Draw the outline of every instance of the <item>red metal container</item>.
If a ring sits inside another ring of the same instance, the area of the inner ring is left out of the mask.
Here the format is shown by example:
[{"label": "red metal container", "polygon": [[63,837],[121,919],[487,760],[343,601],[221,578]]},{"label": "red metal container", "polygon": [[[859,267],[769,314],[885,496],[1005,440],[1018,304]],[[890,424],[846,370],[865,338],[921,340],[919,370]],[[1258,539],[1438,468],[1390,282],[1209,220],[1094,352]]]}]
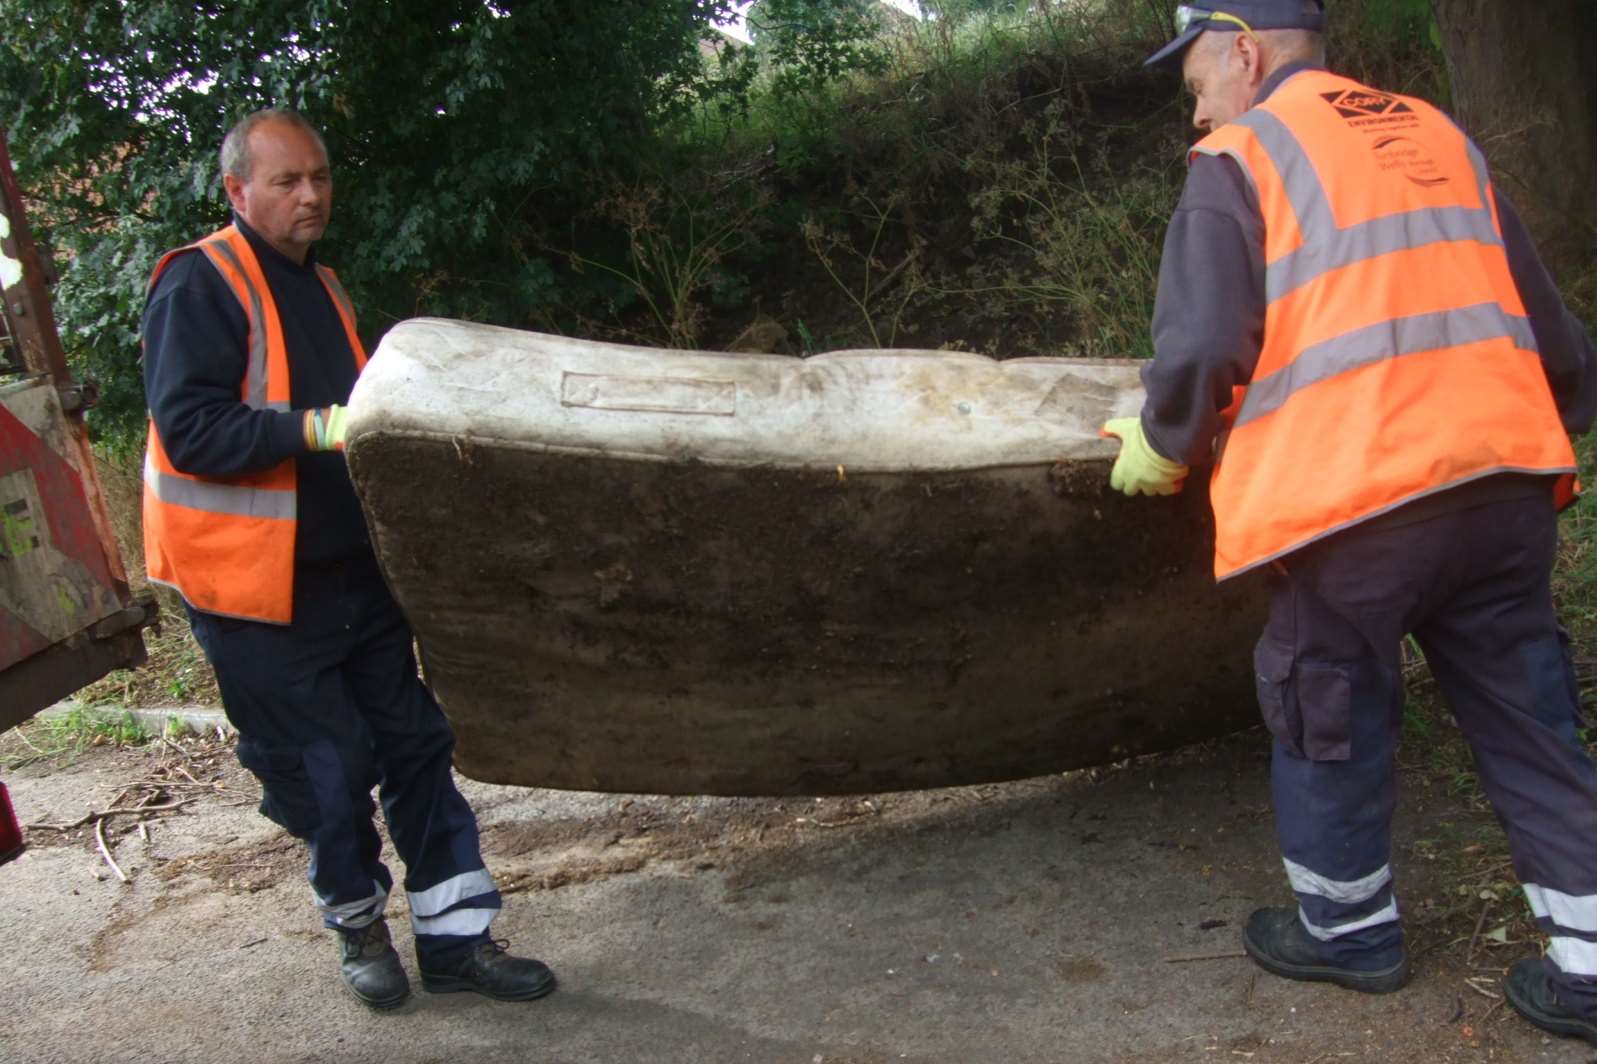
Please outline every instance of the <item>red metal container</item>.
[{"label": "red metal container", "polygon": [[[94,391],[73,379],[56,331],[47,288],[47,271],[32,238],[0,128],[0,360],[7,372],[0,374],[0,731],[9,728],[115,668],[131,668],[146,661],[141,629],[156,620],[153,597],[132,594],[117,547],[83,417]],[[0,858],[17,834],[0,820]]]},{"label": "red metal container", "polygon": [[21,829],[10,801],[8,792],[4,784],[0,782],[0,865],[21,853],[24,847]]}]

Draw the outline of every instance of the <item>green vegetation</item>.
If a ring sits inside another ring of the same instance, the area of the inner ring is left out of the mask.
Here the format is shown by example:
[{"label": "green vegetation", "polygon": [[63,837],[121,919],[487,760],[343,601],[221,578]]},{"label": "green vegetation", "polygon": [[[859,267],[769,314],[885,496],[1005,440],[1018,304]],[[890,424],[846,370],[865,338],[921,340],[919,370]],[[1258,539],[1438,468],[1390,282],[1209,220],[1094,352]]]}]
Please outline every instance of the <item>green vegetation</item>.
[{"label": "green vegetation", "polygon": [[189,629],[180,604],[171,594],[163,594],[162,611],[166,620],[159,630],[147,630],[144,635],[149,657],[148,664],[134,670],[118,670],[78,691],[73,697],[89,713],[102,715],[119,711],[124,707],[221,706],[221,700],[213,672]]},{"label": "green vegetation", "polygon": [[89,747],[110,745],[121,746],[140,746],[156,738],[129,710],[107,712],[76,706],[62,715],[40,717],[0,735],[0,768],[10,771],[38,761],[60,761],[77,756]]}]

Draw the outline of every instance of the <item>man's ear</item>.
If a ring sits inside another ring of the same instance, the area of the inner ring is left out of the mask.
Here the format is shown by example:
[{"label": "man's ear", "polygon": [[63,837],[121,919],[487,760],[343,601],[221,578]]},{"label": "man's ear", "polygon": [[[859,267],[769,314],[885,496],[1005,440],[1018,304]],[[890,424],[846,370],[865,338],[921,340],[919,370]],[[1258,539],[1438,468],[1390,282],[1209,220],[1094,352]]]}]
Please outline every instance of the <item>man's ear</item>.
[{"label": "man's ear", "polygon": [[1263,62],[1262,51],[1259,43],[1252,35],[1245,32],[1237,32],[1232,47],[1250,80],[1262,80]]},{"label": "man's ear", "polygon": [[232,174],[224,174],[222,179],[227,198],[235,210],[241,210],[243,202],[243,189],[244,183],[236,176]]}]

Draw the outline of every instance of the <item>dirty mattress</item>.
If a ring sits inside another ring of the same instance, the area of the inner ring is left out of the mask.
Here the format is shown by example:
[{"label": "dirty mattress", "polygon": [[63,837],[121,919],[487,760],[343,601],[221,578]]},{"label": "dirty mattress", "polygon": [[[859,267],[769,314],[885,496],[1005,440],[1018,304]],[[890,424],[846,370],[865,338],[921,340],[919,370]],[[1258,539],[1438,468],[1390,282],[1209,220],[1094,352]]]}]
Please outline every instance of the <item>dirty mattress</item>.
[{"label": "dirty mattress", "polygon": [[456,730],[458,769],[482,781],[585,790],[679,794],[817,795],[935,787],[1016,778],[1099,764],[1224,734],[1257,720],[1249,651],[1263,618],[1263,589],[1249,579],[1215,587],[1211,575],[1212,523],[1201,476],[1175,499],[1126,499],[1105,485],[1116,445],[1097,436],[1104,419],[1136,413],[1142,400],[1135,362],[1046,358],[1007,360],[951,351],[841,351],[807,358],[653,350],[435,319],[401,322],[385,336],[352,396],[348,460],[384,573],[417,633],[425,674]]}]

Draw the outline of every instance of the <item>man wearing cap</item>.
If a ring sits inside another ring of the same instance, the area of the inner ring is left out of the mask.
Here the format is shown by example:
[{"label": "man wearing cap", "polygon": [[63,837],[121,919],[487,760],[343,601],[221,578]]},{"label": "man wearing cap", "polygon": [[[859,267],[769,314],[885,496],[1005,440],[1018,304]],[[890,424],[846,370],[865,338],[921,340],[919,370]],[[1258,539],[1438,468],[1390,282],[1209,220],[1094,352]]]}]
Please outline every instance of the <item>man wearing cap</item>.
[{"label": "man wearing cap", "polygon": [[1316,0],[1219,0],[1177,9],[1178,36],[1147,62],[1180,66],[1204,137],[1191,152],[1188,179],[1165,241],[1142,414],[1104,426],[1123,443],[1110,483],[1128,495],[1178,492],[1191,466],[1210,464],[1219,580],[1262,568],[1273,589],[1270,616],[1254,654],[1259,702],[1273,739],[1272,788],[1280,844],[1297,905],[1253,912],[1242,935],[1247,953],[1270,973],[1373,992],[1396,991],[1410,973],[1390,867],[1394,748],[1403,702],[1400,641],[1414,635],[1474,752],[1480,780],[1507,833],[1515,868],[1548,945],[1546,956],[1519,961],[1505,981],[1508,1000],[1539,1028],[1597,1043],[1597,767],[1578,739],[1578,692],[1549,591],[1558,507],[1571,501],[1576,463],[1567,434],[1587,431],[1597,411],[1597,355],[1542,266],[1520,218],[1491,184],[1481,153],[1443,114],[1422,101],[1368,88],[1323,69],[1324,6]]}]

